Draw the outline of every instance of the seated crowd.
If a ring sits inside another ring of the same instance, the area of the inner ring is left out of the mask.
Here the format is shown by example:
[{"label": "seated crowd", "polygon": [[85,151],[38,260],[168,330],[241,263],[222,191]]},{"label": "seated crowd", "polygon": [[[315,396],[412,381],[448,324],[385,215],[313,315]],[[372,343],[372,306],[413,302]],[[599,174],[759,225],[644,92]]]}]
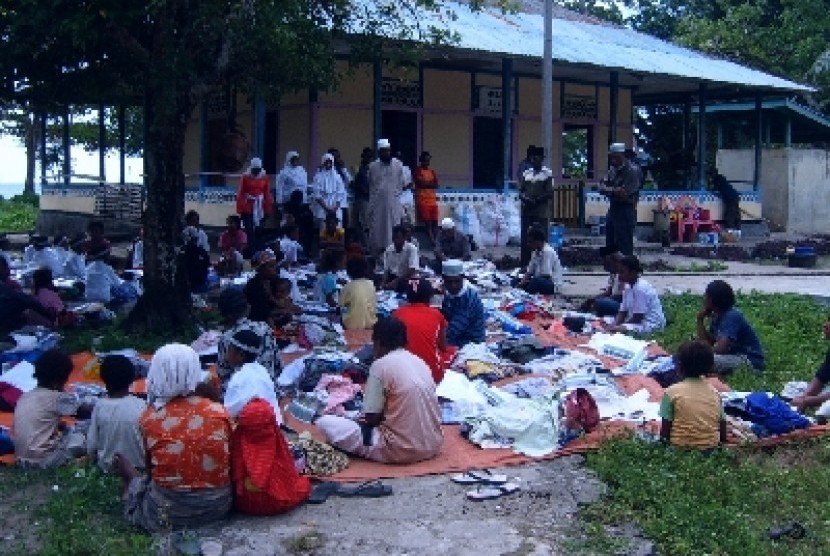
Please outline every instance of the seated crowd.
[{"label": "seated crowd", "polygon": [[[123,478],[123,499],[127,520],[149,531],[194,526],[222,518],[233,508],[246,514],[269,515],[285,512],[307,500],[312,489],[309,479],[298,473],[292,453],[280,428],[283,421],[276,385],[281,371],[280,350],[275,335],[302,313],[300,293],[292,269],[307,259],[293,215],[287,212],[278,240],[254,252],[237,216],[230,216],[219,240],[219,274],[238,277],[248,263],[254,273],[243,286],[228,285],[219,292],[217,306],[224,330],[219,338],[215,381],[203,371],[197,354],[190,347],[172,343],[157,350],[148,369],[146,401],[129,393],[136,374],[131,361],[117,354],[104,358],[100,370],[108,394],[90,410],[64,391],[72,369],[72,360],[57,348],[46,352],[35,362],[36,388],[21,397],[14,411],[16,464],[30,468],[52,468],[84,455],[106,472]],[[316,241],[321,248],[312,299],[339,313],[345,330],[371,330],[373,356],[363,390],[363,408],[358,418],[324,414],[314,422],[330,444],[350,454],[383,463],[412,463],[436,457],[442,449],[441,411],[435,389],[454,354],[468,344],[485,342],[486,317],[481,297],[464,275],[464,262],[471,258],[469,241],[448,217],[441,220],[432,264],[439,277],[422,276],[418,246],[405,226],[396,226],[378,267],[383,273],[374,277],[371,258],[347,248],[340,220],[331,211],[318,220],[322,227]],[[697,318],[697,340],[681,345],[674,358],[682,381],[666,389],[660,406],[661,438],[675,446],[709,450],[725,441],[724,415],[717,393],[700,377],[714,373],[726,374],[743,365],[761,373],[765,357],[757,335],[735,304],[735,295],[728,283],[717,279],[708,285]],[[622,256],[612,248],[602,251],[609,286],[582,307],[604,318],[606,330],[647,334],[663,329],[667,324],[656,288],[642,277],[643,269],[635,256]],[[34,272],[31,296],[12,280],[7,259],[0,255],[0,331],[7,332],[27,323],[59,325],[66,310],[54,289],[52,269],[44,267]],[[527,232],[532,259],[514,285],[532,294],[553,295],[562,287],[562,268],[556,252],[540,229]],[[98,223],[92,223],[87,238],[73,247],[88,282],[101,281],[112,295],[125,282],[109,264],[110,247]],[[187,213],[181,260],[194,293],[206,290],[211,265],[208,240],[195,212]],[[818,406],[830,416],[830,350],[826,361],[796,406]],[[378,315],[378,289],[402,293],[408,302],[386,317]],[[78,425],[66,425],[67,417],[79,418]],[[87,427],[79,425],[84,417],[91,417]],[[830,318],[824,332],[830,337]]]}]

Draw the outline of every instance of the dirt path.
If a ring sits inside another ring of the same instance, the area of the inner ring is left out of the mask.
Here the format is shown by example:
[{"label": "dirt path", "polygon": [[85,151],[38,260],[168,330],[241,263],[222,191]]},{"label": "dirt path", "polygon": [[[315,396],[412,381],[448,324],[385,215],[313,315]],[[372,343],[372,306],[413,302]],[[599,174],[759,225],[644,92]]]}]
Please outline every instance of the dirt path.
[{"label": "dirt path", "polygon": [[[389,554],[393,555],[416,554],[424,556],[533,555],[562,555],[599,553],[596,546],[586,545],[575,515],[580,505],[598,500],[605,488],[584,466],[582,456],[571,456],[547,462],[507,468],[500,471],[522,486],[522,492],[494,500],[477,503],[467,500],[464,493],[471,488],[454,484],[444,475],[383,481],[394,489],[393,496],[377,499],[330,498],[323,506],[306,505],[286,515],[270,518],[236,518],[216,528],[203,530],[201,534],[221,538],[227,556],[294,554],[355,555]],[[652,553],[652,544],[627,530],[618,544],[623,548],[618,554],[646,555]]]}]

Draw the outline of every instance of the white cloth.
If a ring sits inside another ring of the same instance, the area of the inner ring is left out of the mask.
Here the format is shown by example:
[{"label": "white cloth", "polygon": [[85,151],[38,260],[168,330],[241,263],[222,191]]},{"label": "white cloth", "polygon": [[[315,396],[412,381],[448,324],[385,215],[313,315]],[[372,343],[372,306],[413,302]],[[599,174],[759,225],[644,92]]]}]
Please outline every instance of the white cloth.
[{"label": "white cloth", "polygon": [[273,408],[277,422],[282,424],[282,417],[278,402],[274,383],[265,367],[258,363],[254,362],[244,364],[236,371],[232,375],[228,383],[224,398],[224,404],[232,418],[236,418],[245,406],[252,400],[257,398],[267,401]]},{"label": "white cloth", "polygon": [[388,272],[396,276],[403,276],[409,269],[419,269],[419,259],[418,250],[411,242],[404,242],[403,246],[400,252],[396,250],[394,244],[389,245],[384,254],[384,271]]},{"label": "white cloth", "polygon": [[[210,246],[206,232],[202,228],[197,228],[198,235],[197,244],[200,248],[204,249],[208,254],[210,251]],[[260,210],[262,210],[261,201],[260,202]],[[142,245],[142,253],[143,251],[143,243]],[[143,254],[142,259],[143,261]]]},{"label": "white cloth", "polygon": [[[399,200],[404,207],[414,207],[414,197],[412,189],[404,189],[399,196]],[[402,167],[403,179],[405,186],[411,186],[413,182],[412,172],[409,166],[403,165]]]},{"label": "white cloth", "polygon": [[289,151],[286,155],[284,166],[277,176],[276,181],[276,188],[275,201],[279,204],[283,204],[289,201],[291,194],[295,191],[300,191],[303,196],[303,202],[306,202],[306,196],[308,188],[308,179],[307,172],[303,166],[292,166],[290,162],[292,158],[300,155],[295,151]]},{"label": "white cloth", "polygon": [[291,264],[297,262],[299,253],[301,251],[301,247],[299,243],[287,237],[283,237],[280,241],[280,249],[284,257],[283,262]]},{"label": "white cloth", "polygon": [[284,268],[280,268],[279,273],[280,277],[288,279],[291,283],[291,298],[293,302],[298,303],[304,300],[304,298],[299,289],[296,276],[294,275]]},{"label": "white cloth", "polygon": [[630,320],[635,314],[643,314],[644,318],[641,323],[634,325],[626,322],[626,328],[633,331],[645,333],[663,329],[666,325],[666,321],[658,294],[654,286],[640,277],[633,286],[627,284],[623,294],[620,312],[626,313],[626,321]]},{"label": "white cloth", "polygon": [[86,268],[86,277],[85,300],[89,302],[97,301],[107,303],[112,300],[111,287],[120,285],[122,281],[116,274],[112,267],[100,260],[96,260],[89,263]]},{"label": "white cloth", "polygon": [[147,377],[147,392],[149,401],[158,409],[162,408],[167,402],[176,397],[192,394],[203,376],[199,358],[195,351],[189,346],[174,343],[163,346],[156,351],[151,361]]},{"label": "white cloth", "polygon": [[142,268],[144,260],[143,255],[143,240],[138,240],[133,244],[133,248],[132,259],[131,264],[132,268]]},{"label": "white cloth", "polygon": [[561,286],[563,282],[562,268],[557,253],[549,243],[545,243],[542,249],[533,252],[527,270],[529,276],[534,277],[549,276],[557,287]]},{"label": "white cloth", "polygon": [[339,222],[342,220],[342,209],[347,203],[345,187],[342,179],[336,170],[333,167],[331,170],[321,169],[316,172],[312,186],[312,211],[316,219],[324,219],[326,215],[326,210],[322,207],[318,201],[322,201],[326,206],[331,207],[337,205],[340,207],[335,211]]},{"label": "white cloth", "polygon": [[246,198],[252,202],[252,218],[255,226],[259,226],[260,223],[264,217],[263,195],[252,195],[248,194]]}]

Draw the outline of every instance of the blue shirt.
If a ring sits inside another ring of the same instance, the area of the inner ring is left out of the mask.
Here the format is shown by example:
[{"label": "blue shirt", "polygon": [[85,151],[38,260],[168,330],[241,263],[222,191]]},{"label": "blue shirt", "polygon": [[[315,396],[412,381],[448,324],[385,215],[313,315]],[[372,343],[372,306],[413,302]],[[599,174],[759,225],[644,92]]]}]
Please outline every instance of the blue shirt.
[{"label": "blue shirt", "polygon": [[445,295],[443,301],[441,310],[448,323],[446,334],[447,343],[461,348],[468,343],[480,343],[485,341],[485,318],[483,305],[476,291],[466,286],[458,296]]},{"label": "blue shirt", "polygon": [[755,331],[739,310],[733,308],[711,321],[709,333],[717,339],[725,337],[730,340],[729,355],[745,355],[755,369],[763,370],[765,365],[763,348]]}]

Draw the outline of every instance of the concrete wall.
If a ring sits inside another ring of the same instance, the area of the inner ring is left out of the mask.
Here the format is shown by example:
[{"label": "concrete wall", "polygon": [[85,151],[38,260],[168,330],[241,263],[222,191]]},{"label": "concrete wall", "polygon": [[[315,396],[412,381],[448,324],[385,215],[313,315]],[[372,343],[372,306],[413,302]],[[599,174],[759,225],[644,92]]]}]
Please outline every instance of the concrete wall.
[{"label": "concrete wall", "polygon": [[[770,229],[798,233],[826,233],[830,212],[830,152],[816,149],[764,149],[762,155],[760,190],[763,200],[763,218],[769,221]],[[727,150],[721,149],[717,155],[717,165],[722,174],[731,181],[752,182],[754,168],[754,150]],[[748,185],[737,183],[736,187]]]}]

